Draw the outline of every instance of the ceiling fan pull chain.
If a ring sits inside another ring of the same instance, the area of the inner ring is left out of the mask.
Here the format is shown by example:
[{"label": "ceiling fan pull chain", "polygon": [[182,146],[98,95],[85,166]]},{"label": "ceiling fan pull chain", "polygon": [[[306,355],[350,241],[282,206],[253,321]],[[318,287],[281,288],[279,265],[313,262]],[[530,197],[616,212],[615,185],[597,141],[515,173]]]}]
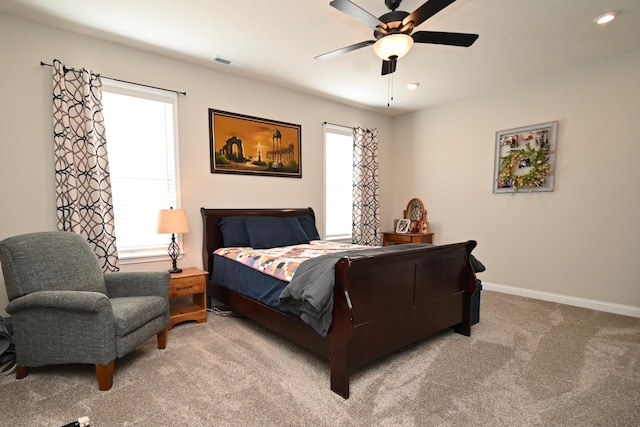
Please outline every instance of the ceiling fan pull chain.
[{"label": "ceiling fan pull chain", "polygon": [[390,78],[391,92],[391,101],[395,100],[394,99],[393,94],[394,86],[393,82],[394,78],[394,73],[390,74]]},{"label": "ceiling fan pull chain", "polygon": [[390,105],[390,102],[393,101],[393,74],[389,74],[388,77],[388,99],[387,106],[389,109]]}]

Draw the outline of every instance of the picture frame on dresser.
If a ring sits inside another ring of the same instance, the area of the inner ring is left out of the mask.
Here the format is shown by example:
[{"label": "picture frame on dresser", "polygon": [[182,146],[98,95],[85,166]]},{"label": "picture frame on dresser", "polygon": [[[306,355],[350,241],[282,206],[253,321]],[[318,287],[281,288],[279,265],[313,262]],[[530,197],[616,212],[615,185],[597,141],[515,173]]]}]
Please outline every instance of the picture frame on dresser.
[{"label": "picture frame on dresser", "polygon": [[411,221],[408,219],[399,219],[397,223],[395,231],[397,233],[403,233],[401,234],[409,233],[411,230]]}]

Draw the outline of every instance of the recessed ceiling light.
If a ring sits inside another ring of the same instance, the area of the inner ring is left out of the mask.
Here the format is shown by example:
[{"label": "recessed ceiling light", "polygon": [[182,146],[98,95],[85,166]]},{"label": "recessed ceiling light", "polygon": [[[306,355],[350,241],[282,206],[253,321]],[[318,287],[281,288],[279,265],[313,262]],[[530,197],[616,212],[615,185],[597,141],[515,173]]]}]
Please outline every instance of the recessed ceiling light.
[{"label": "recessed ceiling light", "polygon": [[609,11],[611,12],[607,12],[595,17],[593,20],[596,24],[601,24],[599,25],[605,24],[615,19],[619,12],[615,11]]},{"label": "recessed ceiling light", "polygon": [[410,90],[414,90],[418,88],[420,84],[421,83],[415,82],[413,83],[409,83],[407,86],[408,89]]}]

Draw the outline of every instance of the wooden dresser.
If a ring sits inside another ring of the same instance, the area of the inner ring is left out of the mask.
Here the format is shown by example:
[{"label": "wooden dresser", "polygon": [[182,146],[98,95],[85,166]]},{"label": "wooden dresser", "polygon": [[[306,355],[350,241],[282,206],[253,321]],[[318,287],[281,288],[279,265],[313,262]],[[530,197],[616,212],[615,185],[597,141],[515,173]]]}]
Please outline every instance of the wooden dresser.
[{"label": "wooden dresser", "polygon": [[432,243],[433,233],[398,233],[391,231],[387,232],[382,232],[382,245],[385,246],[398,244],[417,243]]}]

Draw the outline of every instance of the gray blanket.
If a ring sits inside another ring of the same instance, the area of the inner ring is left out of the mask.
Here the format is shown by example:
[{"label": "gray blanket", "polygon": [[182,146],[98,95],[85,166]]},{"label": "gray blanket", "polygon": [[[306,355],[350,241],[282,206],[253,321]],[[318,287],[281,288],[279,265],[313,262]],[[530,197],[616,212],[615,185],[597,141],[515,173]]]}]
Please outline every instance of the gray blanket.
[{"label": "gray blanket", "polygon": [[333,299],[335,280],[335,264],[343,257],[369,256],[384,253],[396,252],[411,249],[418,247],[431,246],[428,244],[407,244],[354,250],[325,255],[307,260],[299,265],[291,281],[282,291],[279,298],[279,303],[282,308],[297,315],[321,335],[326,337],[332,320]]}]

